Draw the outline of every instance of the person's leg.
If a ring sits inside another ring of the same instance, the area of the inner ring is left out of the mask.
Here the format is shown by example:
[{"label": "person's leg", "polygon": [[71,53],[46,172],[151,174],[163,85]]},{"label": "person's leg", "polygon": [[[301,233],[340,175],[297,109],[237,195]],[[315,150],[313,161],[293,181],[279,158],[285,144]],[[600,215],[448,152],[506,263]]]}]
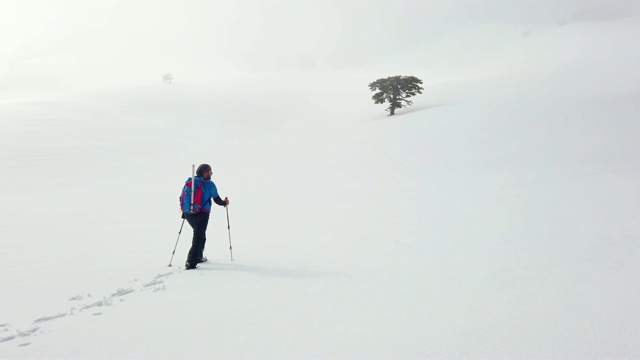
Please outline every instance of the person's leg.
[{"label": "person's leg", "polygon": [[206,260],[204,257],[204,251],[206,240],[206,233],[203,240],[202,241],[202,245],[199,254],[199,262],[205,262]]},{"label": "person's leg", "polygon": [[185,214],[185,218],[193,230],[192,243],[191,247],[188,254],[187,260],[185,266],[187,268],[193,268],[197,264],[190,261],[193,250],[195,245],[199,244],[197,228],[197,214]]},{"label": "person's leg", "polygon": [[204,241],[206,240],[206,231],[208,223],[209,217],[209,213],[204,212],[200,212],[195,215],[194,230],[193,229],[194,234],[191,248],[189,252],[187,261],[190,267],[195,267],[200,259]]},{"label": "person's leg", "polygon": [[195,229],[196,221],[196,214],[185,214],[185,218],[189,224],[192,228],[193,229]]}]

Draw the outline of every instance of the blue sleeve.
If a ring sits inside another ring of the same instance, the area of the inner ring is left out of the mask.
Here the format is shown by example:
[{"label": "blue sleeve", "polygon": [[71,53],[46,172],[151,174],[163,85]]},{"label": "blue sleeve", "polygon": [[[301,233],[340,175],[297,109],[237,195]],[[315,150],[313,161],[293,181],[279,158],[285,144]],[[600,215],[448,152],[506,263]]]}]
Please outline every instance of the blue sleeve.
[{"label": "blue sleeve", "polygon": [[219,196],[218,193],[216,185],[212,182],[214,181],[207,181],[207,188],[208,192],[207,197],[207,201],[211,198],[215,198]]},{"label": "blue sleeve", "polygon": [[211,197],[216,204],[220,206],[226,206],[226,202],[220,198],[219,193],[218,195],[217,189],[215,185],[212,181],[210,181],[212,186],[210,188],[210,193]]}]

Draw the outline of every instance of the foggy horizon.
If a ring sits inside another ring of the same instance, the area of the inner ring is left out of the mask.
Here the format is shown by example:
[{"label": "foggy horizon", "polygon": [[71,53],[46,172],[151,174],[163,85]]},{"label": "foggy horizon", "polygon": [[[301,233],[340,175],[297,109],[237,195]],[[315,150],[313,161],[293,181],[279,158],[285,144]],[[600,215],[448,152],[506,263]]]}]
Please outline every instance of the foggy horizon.
[{"label": "foggy horizon", "polygon": [[640,6],[630,1],[615,1],[604,4],[595,0],[566,1],[561,5],[530,0],[516,1],[495,0],[483,1],[386,1],[263,1],[253,0],[231,1],[78,1],[10,0],[0,4],[0,34],[3,46],[0,50],[0,97],[10,96],[15,91],[28,94],[30,89],[55,89],[69,86],[90,88],[105,85],[156,84],[164,73],[172,73],[178,82],[203,80],[264,72],[324,71],[376,64],[391,56],[397,56],[471,26],[504,24],[520,25],[525,32],[528,26],[553,23],[560,25],[577,21],[602,21],[639,14]]}]

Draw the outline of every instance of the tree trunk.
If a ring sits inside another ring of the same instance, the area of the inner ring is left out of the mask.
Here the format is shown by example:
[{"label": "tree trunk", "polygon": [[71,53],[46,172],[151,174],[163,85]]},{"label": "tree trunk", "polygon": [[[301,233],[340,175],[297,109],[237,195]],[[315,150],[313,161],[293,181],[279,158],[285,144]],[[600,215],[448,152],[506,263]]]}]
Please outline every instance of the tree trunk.
[{"label": "tree trunk", "polygon": [[395,85],[392,85],[392,101],[390,105],[390,112],[389,116],[391,116],[395,114],[395,109],[396,109],[395,105],[397,102],[398,97],[400,93],[399,89],[397,84],[393,84]]}]

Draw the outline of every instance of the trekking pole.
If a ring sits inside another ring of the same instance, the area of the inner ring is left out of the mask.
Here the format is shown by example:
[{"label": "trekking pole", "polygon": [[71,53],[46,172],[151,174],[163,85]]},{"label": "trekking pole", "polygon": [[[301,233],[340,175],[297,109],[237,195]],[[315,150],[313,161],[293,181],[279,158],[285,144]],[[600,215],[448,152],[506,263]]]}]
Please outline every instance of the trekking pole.
[{"label": "trekking pole", "polygon": [[175,246],[174,245],[174,250],[173,250],[169,265],[167,266],[171,267],[172,265],[172,261],[173,257],[174,257],[178,242],[181,232],[182,231],[185,220],[186,219],[183,219],[178,235]]},{"label": "trekking pole", "polygon": [[[231,241],[230,228],[229,217],[228,206],[225,206],[226,210],[226,212],[228,227],[229,239],[230,247],[231,261],[233,261],[232,246]],[[225,199],[226,201],[226,198]]]}]

